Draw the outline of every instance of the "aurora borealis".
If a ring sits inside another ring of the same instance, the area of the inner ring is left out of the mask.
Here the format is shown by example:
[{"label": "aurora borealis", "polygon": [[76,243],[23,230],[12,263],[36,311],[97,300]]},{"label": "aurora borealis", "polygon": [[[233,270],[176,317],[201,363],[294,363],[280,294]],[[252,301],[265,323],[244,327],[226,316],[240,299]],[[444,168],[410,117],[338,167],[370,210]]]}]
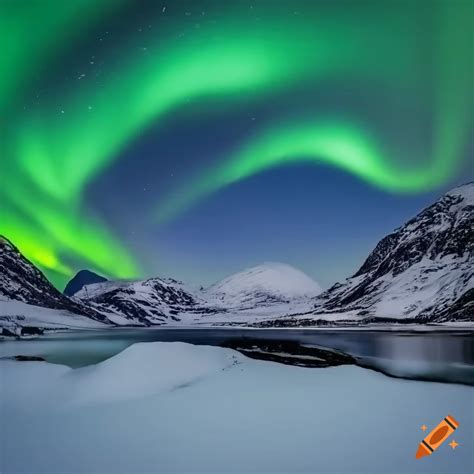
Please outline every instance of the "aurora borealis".
[{"label": "aurora borealis", "polygon": [[[159,246],[152,238],[161,232],[173,232],[173,222],[184,219],[191,234],[202,231],[189,216],[208,200],[224,202],[223,189],[275,168],[284,173],[293,166],[307,165],[314,169],[314,186],[318,188],[318,169],[323,165],[350,176],[368,188],[403,200],[439,190],[472,176],[473,44],[473,3],[469,0],[404,2],[255,1],[251,2],[133,2],[104,0],[71,2],[19,0],[0,3],[0,23],[8,52],[1,57],[0,104],[2,110],[1,209],[0,233],[8,237],[60,287],[77,269],[88,268],[113,278],[130,278],[164,273],[166,248],[153,248],[153,258],[148,257],[150,247]],[[206,247],[223,238],[210,226],[205,234]],[[278,192],[263,181],[261,196]],[[242,193],[240,213],[244,215],[250,204]],[[192,251],[206,255],[208,251],[197,245]],[[239,254],[228,268],[238,265]]]}]

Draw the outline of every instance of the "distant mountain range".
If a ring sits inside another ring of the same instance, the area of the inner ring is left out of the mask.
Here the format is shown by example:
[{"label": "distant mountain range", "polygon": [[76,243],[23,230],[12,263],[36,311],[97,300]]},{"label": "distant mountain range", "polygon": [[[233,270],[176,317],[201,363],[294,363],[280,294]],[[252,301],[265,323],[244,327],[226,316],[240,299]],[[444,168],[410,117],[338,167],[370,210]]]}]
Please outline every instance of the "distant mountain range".
[{"label": "distant mountain range", "polygon": [[116,324],[123,325],[127,324],[148,326],[164,324],[168,322],[177,323],[186,315],[196,314],[202,316],[212,311],[205,300],[199,293],[188,288],[181,282],[171,279],[152,278],[142,281],[111,281],[87,285],[75,295],[75,299],[79,300],[105,315],[111,321]]},{"label": "distant mountain range", "polygon": [[81,271],[71,281],[65,290],[72,298],[60,293],[46,279],[6,238],[0,238],[0,326],[85,327],[92,325],[205,325],[223,324],[269,326],[304,326],[372,323],[474,321],[474,183],[469,183],[452,190],[408,222],[381,240],[355,275],[323,292],[317,283],[300,271],[284,264],[268,263],[237,273],[205,289],[195,289],[173,279],[153,278],[141,281],[108,281],[93,272]]},{"label": "distant mountain range", "polygon": [[235,274],[205,289],[197,289],[186,285],[182,282],[172,279],[153,278],[141,281],[121,281],[100,283],[88,285],[75,294],[75,298],[99,311],[116,324],[128,324],[149,325],[181,322],[188,324],[197,324],[207,322],[225,322],[239,320],[250,321],[264,309],[283,307],[287,310],[290,303],[306,303],[306,310],[311,308],[310,299],[321,292],[320,286],[308,276],[288,265],[276,263],[266,263]]}]

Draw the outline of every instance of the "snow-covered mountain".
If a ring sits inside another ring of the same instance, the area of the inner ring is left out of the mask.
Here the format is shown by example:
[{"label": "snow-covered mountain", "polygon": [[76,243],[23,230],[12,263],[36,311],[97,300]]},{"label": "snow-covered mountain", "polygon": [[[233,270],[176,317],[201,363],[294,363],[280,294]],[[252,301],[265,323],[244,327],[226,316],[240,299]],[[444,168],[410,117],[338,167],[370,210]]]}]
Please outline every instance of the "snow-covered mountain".
[{"label": "snow-covered mountain", "polygon": [[342,318],[415,318],[425,321],[440,321],[455,320],[474,321],[474,183],[468,183],[452,190],[408,222],[380,241],[355,275],[341,284],[336,284],[317,299],[316,314],[338,313]]},{"label": "snow-covered mountain", "polygon": [[321,287],[306,274],[287,264],[268,262],[236,273],[207,288],[204,293],[207,299],[227,308],[237,308],[248,309],[280,303],[289,303],[298,300],[310,299],[321,293]]},{"label": "snow-covered mountain", "polygon": [[156,325],[167,324],[197,324],[231,322],[238,321],[244,323],[254,321],[260,315],[267,317],[274,313],[287,313],[298,302],[306,301],[305,310],[309,310],[312,304],[310,299],[321,292],[320,286],[308,276],[288,265],[277,263],[267,263],[232,275],[204,290],[193,289],[178,281],[171,279],[153,278],[141,281],[112,281],[88,285],[73,296],[99,311],[116,324]]},{"label": "snow-covered mountain", "polygon": [[63,292],[67,296],[72,296],[79,291],[86,285],[107,281],[107,279],[96,273],[89,270],[81,270],[68,282]]},{"label": "snow-covered mountain", "polygon": [[0,235],[0,327],[8,327],[12,328],[29,326],[54,327],[87,327],[101,325],[97,322],[107,322],[106,318],[101,314],[79,302],[70,299],[55,289],[42,273],[31,262],[27,260],[13,244],[4,237]]},{"label": "snow-covered mountain", "polygon": [[254,323],[266,325],[292,326],[336,323],[342,321],[372,322],[389,322],[394,319],[419,322],[474,321],[474,182],[453,189],[410,221],[381,240],[354,276],[322,293],[319,285],[308,276],[288,265],[279,263],[266,263],[237,273],[199,291],[173,279],[152,278],[141,281],[107,281],[86,285],[70,299],[57,291],[37,268],[22,256],[6,238],[0,238],[0,326],[75,327],[114,325],[138,325],[143,326],[169,324],[202,325],[225,324],[245,325]]},{"label": "snow-covered mountain", "polygon": [[151,278],[143,281],[110,281],[84,286],[74,297],[105,315],[110,320],[117,324],[151,325],[177,322],[181,320],[184,315],[203,315],[213,311],[199,292],[186,287],[183,283],[172,279]]}]

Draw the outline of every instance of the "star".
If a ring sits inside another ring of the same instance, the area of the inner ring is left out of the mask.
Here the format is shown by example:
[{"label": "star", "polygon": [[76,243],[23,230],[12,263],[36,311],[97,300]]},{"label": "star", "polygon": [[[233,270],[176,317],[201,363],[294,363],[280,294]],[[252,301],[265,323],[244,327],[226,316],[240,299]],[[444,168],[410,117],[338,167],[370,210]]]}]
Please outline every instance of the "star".
[{"label": "star", "polygon": [[425,431],[427,430],[427,427],[424,423],[421,427],[422,430]]},{"label": "star", "polygon": [[460,444],[458,443],[453,439],[449,444],[452,448],[453,450]]}]

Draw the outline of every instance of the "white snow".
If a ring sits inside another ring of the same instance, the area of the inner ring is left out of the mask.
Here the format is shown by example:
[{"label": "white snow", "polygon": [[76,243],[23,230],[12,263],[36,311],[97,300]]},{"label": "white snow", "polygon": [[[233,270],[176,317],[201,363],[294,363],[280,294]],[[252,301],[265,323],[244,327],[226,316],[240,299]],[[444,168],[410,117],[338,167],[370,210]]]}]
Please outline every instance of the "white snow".
[{"label": "white snow", "polygon": [[[0,394],[1,432],[0,469],[2,473],[24,472],[73,473],[203,472],[302,473],[368,473],[377,472],[412,473],[416,472],[451,473],[473,473],[473,387],[397,380],[372,371],[350,366],[325,369],[307,369],[248,359],[228,349],[165,343],[138,344],[98,366],[74,370],[61,366],[38,362],[17,362],[0,360],[1,387]],[[415,460],[416,449],[424,435],[419,426],[424,424],[432,428],[449,413],[461,423],[453,438],[460,444],[455,451],[443,444],[431,457]]]},{"label": "white snow", "polygon": [[205,292],[208,298],[212,298],[231,306],[240,306],[245,305],[252,306],[266,300],[285,301],[312,298],[321,293],[321,288],[316,282],[303,272],[289,265],[281,263],[268,262],[242,271],[232,275],[209,287]]},{"label": "white snow", "polygon": [[[123,280],[102,282],[84,286],[79,292],[75,294],[75,298],[93,306],[97,310],[106,315],[109,320],[118,325],[136,324],[142,325],[147,321],[152,324],[164,324],[169,319],[176,322],[171,316],[184,315],[198,311],[200,307],[208,305],[201,293],[176,280],[159,278],[157,277],[144,280]],[[103,303],[104,298],[109,299],[109,303]]]},{"label": "white snow", "polygon": [[[346,306],[324,305],[338,299],[342,301],[362,284],[367,274],[348,279],[329,293],[322,293],[319,285],[307,275],[287,264],[270,262],[247,269],[230,276],[202,291],[171,279],[153,278],[141,281],[132,280],[112,281],[88,285],[75,295],[75,299],[91,306],[117,325],[145,325],[149,324],[190,326],[194,325],[205,326],[230,323],[244,326],[259,321],[291,317],[295,319],[358,320],[368,317],[414,318],[419,315],[434,316],[448,308],[474,286],[474,272],[472,268],[472,252],[466,251],[464,255],[450,254],[431,255],[423,249],[422,258],[395,275],[389,272],[371,281],[364,290],[364,295]],[[454,225],[465,224],[467,219],[471,219],[474,202],[474,182],[453,189],[434,205],[442,210],[431,215],[425,211],[397,230],[401,233],[399,245],[411,244],[426,233],[434,238]],[[68,327],[72,328],[103,327],[101,323],[64,311],[52,310],[8,300],[0,300],[0,327],[17,327],[23,325],[46,327]],[[19,290],[19,283],[7,282],[12,293]],[[2,239],[3,244],[11,250],[11,243]],[[447,199],[446,196],[457,196],[463,199]],[[307,314],[316,310],[314,315]]]},{"label": "white snow", "polygon": [[412,266],[401,274],[393,278],[389,278],[385,290],[381,295],[373,310],[377,317],[391,317],[396,318],[414,316],[426,309],[430,308],[434,305],[441,307],[444,299],[450,304],[474,286],[474,272],[469,272],[471,263],[467,261],[451,266],[447,261],[449,257],[437,262],[425,258],[420,262]]},{"label": "white snow", "polygon": [[[474,286],[474,272],[468,256],[456,258],[451,255],[432,260],[425,257],[419,262],[414,264],[403,272],[395,276],[390,272],[374,280],[368,287],[367,292],[368,296],[361,300],[370,304],[370,315],[374,317],[385,317],[397,319],[415,317],[420,313],[435,306],[440,310],[450,306],[458,298]],[[326,320],[349,319],[354,320],[363,319],[358,310],[350,310],[327,313],[322,309],[314,316]],[[360,283],[362,276],[348,279],[340,289],[340,298],[352,290]],[[465,326],[472,326],[474,323],[464,322]]]},{"label": "white snow", "polygon": [[[320,286],[306,274],[286,264],[278,263],[267,263],[239,272],[213,285],[205,290],[200,290],[174,280],[156,278],[140,281],[110,281],[87,285],[74,296],[91,304],[111,321],[122,326],[133,323],[143,324],[143,320],[126,317],[115,304],[108,305],[97,303],[98,299],[114,293],[114,301],[121,301],[128,310],[132,306],[144,317],[153,324],[190,325],[194,324],[206,325],[239,321],[243,325],[260,320],[284,316],[300,312],[309,312],[314,306],[312,298],[321,292]],[[179,321],[170,316],[177,315]]]},{"label": "white snow", "polygon": [[455,196],[461,196],[464,202],[462,204],[463,206],[468,205],[474,205],[474,182],[470,182],[456,187],[447,192],[446,195]]},{"label": "white snow", "polygon": [[[71,398],[80,403],[106,403],[122,400],[131,400],[178,389],[195,382],[218,371],[227,369],[243,357],[239,354],[229,349],[221,349],[217,347],[205,346],[197,348],[192,345],[180,342],[168,343],[139,343],[131,346],[112,358],[94,366],[82,368],[71,372],[69,376],[72,387]],[[94,387],[93,393],[88,387]]]},{"label": "white snow", "polygon": [[107,281],[85,285],[77,292],[74,295],[73,299],[89,299],[107,292],[126,287],[133,284],[139,282],[136,280],[111,280]]},{"label": "white snow", "polygon": [[13,328],[20,326],[32,326],[44,328],[68,328],[75,329],[98,328],[104,328],[108,327],[107,325],[89,318],[63,310],[58,310],[31,305],[18,301],[2,298],[0,301],[0,327]]},{"label": "white snow", "polygon": [[[474,183],[469,183],[453,189],[431,206],[420,213],[413,219],[395,231],[395,239],[389,255],[377,253],[372,254],[384,259],[365,273],[349,279],[332,289],[329,294],[323,294],[316,300],[317,316],[324,319],[327,308],[332,309],[338,301],[344,301],[356,293],[360,294],[349,303],[340,305],[337,309],[352,318],[350,312],[359,312],[367,317],[412,318],[419,316],[435,318],[440,315],[445,318],[443,313],[474,287],[474,272],[472,258],[472,244],[462,236],[469,232],[472,222],[474,199]],[[389,262],[395,264],[391,271],[380,274],[377,269]],[[403,256],[397,262],[397,253]],[[446,242],[451,243],[451,247],[447,246]],[[366,286],[361,289],[366,281]]]}]

